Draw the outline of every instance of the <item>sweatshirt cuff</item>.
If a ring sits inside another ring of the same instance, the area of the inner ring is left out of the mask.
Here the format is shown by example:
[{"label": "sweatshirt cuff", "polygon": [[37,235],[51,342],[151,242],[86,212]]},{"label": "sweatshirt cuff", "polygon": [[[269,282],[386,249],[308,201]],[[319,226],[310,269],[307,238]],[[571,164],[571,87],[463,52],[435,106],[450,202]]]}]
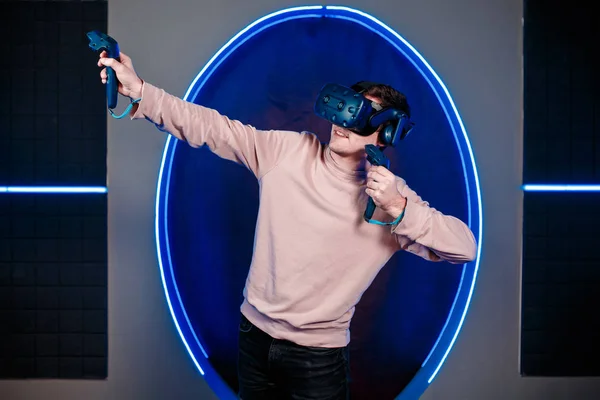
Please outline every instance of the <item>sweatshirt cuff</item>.
[{"label": "sweatshirt cuff", "polygon": [[414,241],[418,238],[423,227],[423,224],[429,211],[427,206],[415,203],[408,199],[406,205],[403,216],[400,222],[391,229],[392,233],[408,237],[410,240]]},{"label": "sweatshirt cuff", "polygon": [[142,89],[141,100],[138,104],[138,106],[132,114],[130,114],[130,119],[133,120],[135,119],[152,118],[152,112],[153,108],[156,108],[157,99],[159,98],[160,94],[160,89],[159,89],[153,85],[143,81],[142,85]]},{"label": "sweatshirt cuff", "polygon": [[406,183],[402,178],[398,178],[397,185],[398,190],[407,200],[402,219],[399,223],[391,228],[391,233],[404,236],[414,241],[420,236],[422,231],[431,211],[428,204],[423,204],[412,201],[410,196],[405,193]]}]

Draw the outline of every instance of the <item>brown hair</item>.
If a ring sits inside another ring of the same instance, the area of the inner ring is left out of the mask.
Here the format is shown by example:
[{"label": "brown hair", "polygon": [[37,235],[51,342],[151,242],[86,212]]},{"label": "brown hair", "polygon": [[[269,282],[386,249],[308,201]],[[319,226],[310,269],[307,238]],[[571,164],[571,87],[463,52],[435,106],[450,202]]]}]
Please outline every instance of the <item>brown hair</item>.
[{"label": "brown hair", "polygon": [[367,95],[381,99],[383,107],[392,107],[404,112],[409,118],[411,111],[406,96],[389,85],[381,84],[375,84],[368,87],[362,94]]}]

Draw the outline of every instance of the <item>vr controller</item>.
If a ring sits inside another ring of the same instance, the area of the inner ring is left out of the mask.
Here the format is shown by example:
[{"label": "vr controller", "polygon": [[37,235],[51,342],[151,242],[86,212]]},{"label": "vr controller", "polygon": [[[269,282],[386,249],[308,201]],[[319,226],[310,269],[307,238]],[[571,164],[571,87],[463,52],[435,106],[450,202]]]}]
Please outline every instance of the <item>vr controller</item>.
[{"label": "vr controller", "polygon": [[380,139],[386,145],[395,146],[399,140],[404,139],[413,128],[414,124],[404,112],[390,107],[383,108],[378,104],[371,101],[355,90],[339,84],[329,83],[322,88],[317,97],[314,108],[315,113],[333,124],[350,130],[362,136],[368,136],[375,132],[381,124],[390,123],[381,130]]},{"label": "vr controller", "polygon": [[[367,155],[367,159],[372,165],[377,166],[383,166],[389,169],[390,167],[390,161],[383,153],[379,148],[370,144],[365,146],[365,150]],[[364,214],[364,219],[368,222],[370,222],[373,216],[376,206],[373,199],[369,197],[366,208]]]},{"label": "vr controller", "polygon": [[[97,31],[89,31],[87,35],[90,42],[89,47],[96,51],[106,50],[108,57],[113,58],[120,62],[120,53],[119,46],[116,40],[101,32]],[[108,109],[113,109],[117,106],[118,96],[118,81],[115,72],[111,67],[106,67],[107,75],[106,91],[107,101]]]}]

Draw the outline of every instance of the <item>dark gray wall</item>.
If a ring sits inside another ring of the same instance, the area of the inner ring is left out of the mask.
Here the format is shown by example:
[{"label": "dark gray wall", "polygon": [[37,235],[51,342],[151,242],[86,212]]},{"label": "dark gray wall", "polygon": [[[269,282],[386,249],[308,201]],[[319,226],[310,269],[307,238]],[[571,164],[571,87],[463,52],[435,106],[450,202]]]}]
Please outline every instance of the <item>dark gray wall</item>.
[{"label": "dark gray wall", "polygon": [[[30,194],[0,193],[0,378],[43,379],[47,378],[104,379],[107,372],[107,211],[105,194]],[[103,2],[61,2],[3,1],[0,5],[0,32],[2,53],[6,55],[0,58],[0,186],[104,186],[106,182],[106,110],[103,87],[98,83],[94,61],[96,57],[88,48],[84,33],[92,29],[106,30],[107,4]]]},{"label": "dark gray wall", "polygon": [[[519,187],[521,182],[522,124],[521,1],[513,0],[433,0],[411,1],[373,0],[365,3],[353,0],[346,3],[379,17],[403,35],[429,60],[451,91],[469,132],[479,167],[484,203],[484,234],[481,270],[472,305],[462,332],[444,366],[423,399],[591,399],[600,397],[600,381],[593,379],[522,379],[519,373],[519,320],[522,195]],[[17,399],[60,398],[115,399],[215,398],[197,373],[179,339],[165,302],[156,261],[153,224],[155,186],[165,136],[148,123],[108,120],[109,219],[109,380],[102,382],[39,381],[0,382],[2,398]],[[123,51],[131,56],[140,75],[171,92],[182,96],[191,80],[213,53],[243,26],[272,11],[301,3],[281,0],[230,0],[208,1],[110,0],[108,31],[119,40]]]},{"label": "dark gray wall", "polygon": [[[600,301],[600,253],[596,250],[600,239],[600,210],[600,192],[527,192],[524,198],[524,222],[523,226],[521,371],[525,376],[600,376],[600,342],[598,336],[600,321],[595,317]],[[600,127],[597,123],[600,108],[597,94],[600,82],[596,77],[599,63],[593,50],[600,30],[595,17],[584,8],[566,7],[561,0],[526,0],[524,10],[524,116],[523,181],[527,184],[596,184],[600,182]],[[556,219],[555,210],[570,210]]]}]

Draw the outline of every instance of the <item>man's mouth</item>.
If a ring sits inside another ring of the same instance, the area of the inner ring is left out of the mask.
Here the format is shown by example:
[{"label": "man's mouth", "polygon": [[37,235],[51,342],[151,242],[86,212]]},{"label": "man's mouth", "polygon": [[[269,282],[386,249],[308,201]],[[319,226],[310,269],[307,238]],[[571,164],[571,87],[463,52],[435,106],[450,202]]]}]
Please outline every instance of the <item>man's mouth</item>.
[{"label": "man's mouth", "polygon": [[334,130],[334,133],[339,136],[345,138],[349,138],[347,137],[349,136],[345,135],[339,131],[338,130]]}]

